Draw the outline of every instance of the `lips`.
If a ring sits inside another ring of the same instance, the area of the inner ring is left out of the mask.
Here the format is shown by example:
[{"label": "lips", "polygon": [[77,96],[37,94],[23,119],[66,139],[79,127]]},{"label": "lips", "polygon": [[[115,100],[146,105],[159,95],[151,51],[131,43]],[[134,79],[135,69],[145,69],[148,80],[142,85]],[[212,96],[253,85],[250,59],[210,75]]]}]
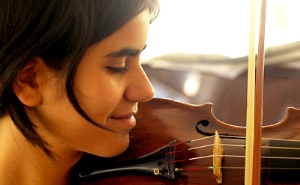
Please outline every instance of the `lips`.
[{"label": "lips", "polygon": [[130,130],[136,126],[136,120],[134,116],[137,113],[133,112],[132,113],[124,114],[126,115],[116,116],[112,116],[111,118],[113,121],[114,125],[116,129],[122,131],[120,130],[126,131],[126,132]]},{"label": "lips", "polygon": [[137,113],[130,113],[125,115],[119,116],[112,116],[111,118],[118,120],[129,119],[131,119],[133,117],[135,117],[133,116]]}]

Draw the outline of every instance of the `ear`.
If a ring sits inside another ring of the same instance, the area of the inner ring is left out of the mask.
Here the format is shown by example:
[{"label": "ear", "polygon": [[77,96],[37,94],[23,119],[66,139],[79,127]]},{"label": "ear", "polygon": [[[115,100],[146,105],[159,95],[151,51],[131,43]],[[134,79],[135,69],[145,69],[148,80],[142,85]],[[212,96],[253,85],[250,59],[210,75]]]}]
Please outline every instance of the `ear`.
[{"label": "ear", "polygon": [[41,82],[40,78],[43,77],[44,68],[47,67],[44,61],[41,57],[35,57],[30,60],[18,74],[13,84],[12,88],[15,94],[21,102],[25,105],[29,107],[34,107],[42,103],[43,96],[42,95],[41,86],[40,81]]}]

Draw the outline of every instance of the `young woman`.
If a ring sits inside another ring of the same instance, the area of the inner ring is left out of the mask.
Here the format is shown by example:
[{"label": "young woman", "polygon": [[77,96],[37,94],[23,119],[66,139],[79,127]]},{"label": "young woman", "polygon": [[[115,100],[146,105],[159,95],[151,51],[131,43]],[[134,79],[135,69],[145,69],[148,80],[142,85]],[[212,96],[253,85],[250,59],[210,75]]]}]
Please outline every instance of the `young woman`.
[{"label": "young woman", "polygon": [[151,99],[154,93],[151,85],[141,66],[139,59],[141,52],[145,49],[148,27],[159,11],[157,0],[53,0],[49,1],[27,0],[2,0],[0,8],[0,175],[0,185],[63,185],[70,184],[71,172],[73,166],[77,163],[84,153],[105,157],[111,157],[122,153],[127,147],[129,143],[129,132],[136,124],[134,116],[138,110],[138,102],[143,102]]}]

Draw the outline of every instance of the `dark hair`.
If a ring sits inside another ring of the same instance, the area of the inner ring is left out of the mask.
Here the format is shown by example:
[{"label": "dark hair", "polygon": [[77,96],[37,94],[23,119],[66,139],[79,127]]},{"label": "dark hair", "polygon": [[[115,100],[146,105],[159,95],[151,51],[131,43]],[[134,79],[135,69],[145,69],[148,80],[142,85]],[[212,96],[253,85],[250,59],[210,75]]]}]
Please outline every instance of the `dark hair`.
[{"label": "dark hair", "polygon": [[25,112],[23,105],[12,91],[12,85],[18,73],[27,63],[32,58],[36,56],[42,57],[50,68],[56,71],[66,70],[67,77],[66,84],[66,90],[70,101],[78,112],[86,119],[96,125],[82,109],[79,104],[73,91],[73,79],[78,65],[83,55],[88,47],[100,41],[114,32],[124,25],[131,19],[143,11],[149,9],[153,16],[152,22],[159,12],[158,2],[155,0],[51,0],[47,1],[31,0],[1,0],[0,13],[0,116],[8,113],[18,128],[29,142],[40,147],[51,157],[52,155],[51,151],[47,148],[47,144],[35,130],[35,126]]}]

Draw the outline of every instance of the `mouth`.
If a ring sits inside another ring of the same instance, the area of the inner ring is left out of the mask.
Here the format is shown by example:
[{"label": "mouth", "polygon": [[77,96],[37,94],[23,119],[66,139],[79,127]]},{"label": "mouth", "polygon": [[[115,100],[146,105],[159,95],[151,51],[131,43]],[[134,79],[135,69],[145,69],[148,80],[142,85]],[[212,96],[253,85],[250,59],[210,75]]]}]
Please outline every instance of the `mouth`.
[{"label": "mouth", "polygon": [[128,119],[132,119],[130,118],[134,117],[135,114],[137,114],[133,112],[125,115],[119,116],[113,116],[110,118],[118,120],[123,120],[126,119],[124,120]]},{"label": "mouth", "polygon": [[133,112],[125,115],[117,116],[112,116],[111,118],[113,122],[114,123],[115,123],[118,128],[122,130],[128,131],[132,129],[136,126],[136,120],[134,116],[137,113]]}]

